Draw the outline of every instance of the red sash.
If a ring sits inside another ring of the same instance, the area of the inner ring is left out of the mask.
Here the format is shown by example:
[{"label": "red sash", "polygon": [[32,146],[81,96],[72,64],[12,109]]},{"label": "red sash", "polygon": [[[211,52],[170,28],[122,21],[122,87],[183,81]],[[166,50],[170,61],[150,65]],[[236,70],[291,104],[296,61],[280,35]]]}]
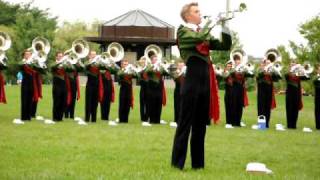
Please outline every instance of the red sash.
[{"label": "red sash", "polygon": [[166,104],[166,91],[163,79],[162,80],[162,76],[160,72],[155,72],[155,74],[160,82],[162,87],[162,105],[165,106]]},{"label": "red sash", "polygon": [[217,124],[219,120],[220,116],[219,104],[218,85],[216,77],[214,70],[214,69],[210,60],[209,59],[208,64],[210,80],[210,97],[209,112],[209,116],[212,120],[213,119],[214,124]]},{"label": "red sash", "polygon": [[4,85],[5,87],[5,81],[1,71],[0,72],[0,103],[2,103],[6,104],[6,99],[5,90]]},{"label": "red sash", "polygon": [[67,73],[65,73],[64,77],[66,85],[67,91],[67,105],[68,107],[71,103],[72,99],[72,93],[70,81],[69,77]]},{"label": "red sash", "polygon": [[39,89],[38,91],[39,87],[41,90],[41,85],[42,83],[37,82],[37,80],[40,81],[40,78],[35,77],[37,76],[37,72],[31,68],[27,65],[24,65],[23,68],[25,72],[33,77],[32,80],[33,78],[33,100],[34,102],[38,102],[38,101],[41,95],[42,98],[42,94],[39,94]]},{"label": "red sash", "polygon": [[300,83],[300,78],[297,76],[289,75],[288,78],[289,80],[294,82],[299,85],[297,86],[301,89],[298,90],[300,90],[299,97],[300,101],[298,107],[299,110],[302,110],[303,108],[302,93],[302,91]]},{"label": "red sash", "polygon": [[102,91],[104,91],[102,78],[101,72],[100,74],[99,69],[98,67],[91,66],[93,67],[90,67],[90,72],[98,76],[98,100],[100,103],[103,102],[103,96],[104,92]]}]

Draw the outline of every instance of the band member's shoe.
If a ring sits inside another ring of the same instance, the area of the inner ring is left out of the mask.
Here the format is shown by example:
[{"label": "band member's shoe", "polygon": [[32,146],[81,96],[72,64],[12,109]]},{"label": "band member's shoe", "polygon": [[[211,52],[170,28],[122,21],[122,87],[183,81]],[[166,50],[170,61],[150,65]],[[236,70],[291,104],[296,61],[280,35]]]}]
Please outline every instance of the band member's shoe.
[{"label": "band member's shoe", "polygon": [[21,119],[14,119],[13,122],[15,124],[24,124],[24,120],[23,122]]},{"label": "band member's shoe", "polygon": [[83,119],[79,117],[75,117],[74,120],[75,121],[83,121]]},{"label": "band member's shoe", "polygon": [[227,129],[233,129],[234,127],[230,124],[226,124],[225,127]]},{"label": "band member's shoe", "polygon": [[55,122],[50,119],[45,119],[44,122],[46,124],[55,124]]},{"label": "band member's shoe", "polygon": [[246,127],[246,124],[245,123],[241,121],[240,126],[242,127]]},{"label": "band member's shoe", "polygon": [[108,125],[113,126],[117,126],[118,124],[114,121],[110,121],[109,120]]},{"label": "band member's shoe", "polygon": [[116,118],[115,121],[117,123],[119,123],[119,118]]},{"label": "band member's shoe", "polygon": [[153,126],[148,122],[142,122],[142,126],[148,127]]},{"label": "band member's shoe", "polygon": [[160,124],[164,125],[168,123],[164,120],[160,120]]},{"label": "band member's shoe", "polygon": [[80,125],[88,125],[85,121],[81,120],[79,120],[78,123]]},{"label": "band member's shoe", "polygon": [[36,116],[36,120],[43,121],[44,119],[44,117],[42,116]]},{"label": "band member's shoe", "polygon": [[175,122],[170,122],[170,127],[177,127],[177,123]]}]

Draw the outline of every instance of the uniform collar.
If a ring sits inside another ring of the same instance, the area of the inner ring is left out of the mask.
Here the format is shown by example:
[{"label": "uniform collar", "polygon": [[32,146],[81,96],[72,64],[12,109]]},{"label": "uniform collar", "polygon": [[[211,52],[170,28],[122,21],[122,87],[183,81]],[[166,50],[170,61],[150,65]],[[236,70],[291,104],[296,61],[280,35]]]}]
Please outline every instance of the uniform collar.
[{"label": "uniform collar", "polygon": [[190,23],[186,23],[185,25],[184,23],[184,26],[191,29],[196,32],[197,32],[197,29],[201,27],[195,24]]}]

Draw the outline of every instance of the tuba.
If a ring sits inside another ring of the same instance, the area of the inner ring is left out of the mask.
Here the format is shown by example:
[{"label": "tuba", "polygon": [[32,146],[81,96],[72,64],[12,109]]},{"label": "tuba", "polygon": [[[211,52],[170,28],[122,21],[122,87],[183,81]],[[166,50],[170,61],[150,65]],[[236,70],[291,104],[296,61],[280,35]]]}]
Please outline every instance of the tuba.
[{"label": "tuba", "polygon": [[151,63],[151,57],[154,55],[156,55],[158,59],[158,61],[162,62],[161,61],[163,53],[162,52],[162,51],[160,47],[154,44],[150,44],[152,45],[148,45],[145,49],[144,53],[144,57],[146,57],[146,59],[147,63]]},{"label": "tuba", "polygon": [[6,58],[5,51],[6,51],[11,47],[11,43],[12,43],[11,39],[9,35],[3,32],[0,32],[0,64],[4,65],[5,66],[6,66],[7,56]]},{"label": "tuba", "polygon": [[37,37],[33,39],[31,48],[33,52],[32,55],[32,62],[37,64],[42,68],[46,68],[46,64],[45,63],[47,59],[47,55],[49,54],[51,47],[49,41],[45,38],[41,37]]},{"label": "tuba", "polygon": [[280,52],[277,49],[273,48],[266,50],[265,57],[263,58],[270,60],[271,62],[270,64],[266,66],[264,70],[267,72],[274,72],[281,76],[282,64],[281,65],[282,59]]},{"label": "tuba", "polygon": [[89,47],[88,42],[82,39],[75,39],[77,40],[73,41],[71,49],[68,50],[64,52],[64,57],[63,59],[65,63],[75,64],[80,62],[79,60],[87,56],[89,52]]},{"label": "tuba", "polygon": [[113,42],[108,46],[107,51],[110,55],[110,59],[114,62],[118,62],[122,60],[124,56],[124,50],[123,46],[119,43],[115,42]]}]

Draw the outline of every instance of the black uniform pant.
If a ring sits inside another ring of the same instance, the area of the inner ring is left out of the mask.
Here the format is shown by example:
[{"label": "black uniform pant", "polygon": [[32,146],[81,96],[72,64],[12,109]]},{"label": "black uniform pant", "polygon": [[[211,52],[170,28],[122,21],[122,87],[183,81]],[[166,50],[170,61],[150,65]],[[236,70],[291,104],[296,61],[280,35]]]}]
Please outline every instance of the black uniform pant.
[{"label": "black uniform pant", "polygon": [[31,120],[31,116],[33,100],[33,81],[32,76],[26,73],[23,73],[23,77],[21,85],[21,120]]},{"label": "black uniform pant", "polygon": [[132,85],[127,83],[123,82],[120,87],[119,102],[119,109],[118,113],[119,117],[119,122],[122,123],[127,123],[128,121],[129,112],[130,112],[131,99]]},{"label": "black uniform pant", "polygon": [[178,122],[178,125],[174,139],[173,149],[172,154],[172,166],[182,169],[184,167],[187,151],[189,135],[191,130],[191,156],[192,168],[204,168],[204,144],[206,129],[206,124],[209,118],[209,102],[210,92],[208,64],[204,61],[195,57],[193,57],[188,60],[187,65],[188,70],[183,84],[181,87],[181,109]]},{"label": "black uniform pant", "polygon": [[90,117],[92,122],[96,122],[97,111],[98,101],[98,83],[92,84],[88,84],[88,82],[86,86],[85,109],[85,121],[88,122],[90,121]]},{"label": "black uniform pant", "polygon": [[150,123],[156,124],[160,124],[161,115],[162,109],[162,82],[156,82],[150,81],[148,82],[147,93],[147,114],[149,115],[150,119]]},{"label": "black uniform pant", "polygon": [[[69,78],[71,89],[71,100],[70,104],[66,106],[65,111],[65,118],[69,118],[73,119],[74,117],[75,108],[77,95],[77,91],[76,76],[74,79],[70,78]],[[67,92],[67,89],[66,90]]]},{"label": "black uniform pant", "polygon": [[316,129],[320,129],[320,88],[316,88],[315,91],[315,113],[316,125]]},{"label": "black uniform pant", "polygon": [[181,98],[181,85],[178,83],[176,83],[176,86],[174,90],[174,121],[177,122],[179,117],[180,110],[181,104],[180,106]]},{"label": "black uniform pant", "polygon": [[66,104],[67,94],[66,84],[64,80],[60,79],[61,78],[54,77],[53,80],[53,87],[52,91],[53,103],[53,112],[52,110],[53,116],[53,120],[56,121],[62,121],[63,117],[63,114],[66,108]]},{"label": "black uniform pant", "polygon": [[147,122],[149,117],[148,118],[147,107],[147,86],[146,82],[140,82],[140,100],[139,98],[140,102],[140,113],[141,121],[143,122]]},{"label": "black uniform pant", "polygon": [[266,127],[269,128],[269,124],[271,112],[272,94],[273,91],[272,84],[262,83],[258,83],[258,89],[257,93],[258,97],[257,99],[258,109],[258,116],[263,115],[265,116],[266,120]]},{"label": "black uniform pant", "polygon": [[110,107],[111,103],[112,89],[112,80],[107,80],[104,76],[103,79],[103,83],[104,95],[103,100],[100,105],[101,115],[101,119],[104,120],[109,120]]},{"label": "black uniform pant", "polygon": [[226,124],[232,124],[233,118],[234,120],[233,113],[233,109],[232,92],[232,86],[226,86],[225,89],[225,93],[224,100],[225,106],[226,120]]},{"label": "black uniform pant", "polygon": [[244,102],[244,89],[242,84],[234,81],[232,91],[233,97],[232,95],[233,105],[233,118],[232,125],[235,126],[240,126],[241,121],[243,112]]},{"label": "black uniform pant", "polygon": [[300,87],[296,87],[292,85],[288,84],[287,86],[286,95],[286,107],[287,123],[287,127],[291,129],[296,129],[296,126],[298,117],[299,107],[301,96]]}]

